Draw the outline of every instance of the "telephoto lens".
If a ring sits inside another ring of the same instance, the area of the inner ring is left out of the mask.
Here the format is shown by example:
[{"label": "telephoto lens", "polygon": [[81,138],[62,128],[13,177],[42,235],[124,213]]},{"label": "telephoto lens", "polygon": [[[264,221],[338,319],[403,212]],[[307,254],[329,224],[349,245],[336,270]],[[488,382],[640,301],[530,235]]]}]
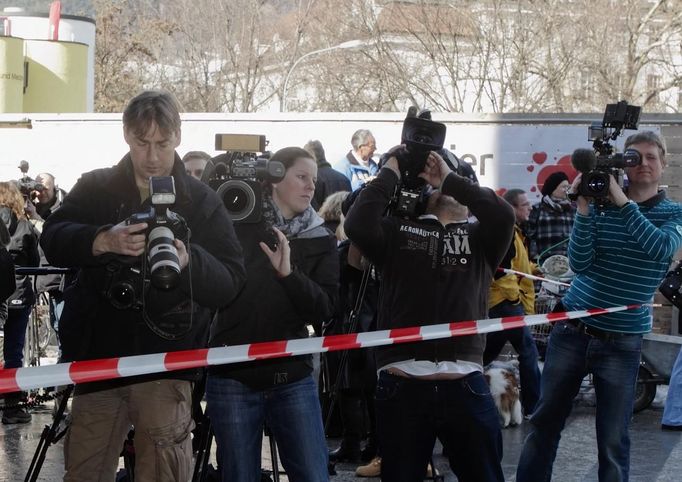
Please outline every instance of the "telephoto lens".
[{"label": "telephoto lens", "polygon": [[162,226],[158,226],[153,229],[149,233],[147,246],[152,285],[158,289],[167,290],[173,289],[177,286],[180,275],[180,267],[178,253],[173,243],[175,238],[173,233],[169,228]]}]

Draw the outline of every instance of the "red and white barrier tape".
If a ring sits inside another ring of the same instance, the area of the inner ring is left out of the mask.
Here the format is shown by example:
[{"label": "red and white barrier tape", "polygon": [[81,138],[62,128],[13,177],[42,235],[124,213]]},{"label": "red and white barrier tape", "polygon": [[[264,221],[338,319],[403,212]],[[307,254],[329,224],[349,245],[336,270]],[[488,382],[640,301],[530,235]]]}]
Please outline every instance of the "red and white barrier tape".
[{"label": "red and white barrier tape", "polygon": [[530,326],[568,319],[582,318],[637,308],[642,305],[631,305],[600,309],[594,309],[523,316],[514,316],[499,318],[445,323],[439,324],[351,334],[266,342],[231,346],[75,362],[44,366],[7,369],[0,370],[0,394],[43,387],[74,384],[158,373],[254,360],[372,347],[385,345],[438,339],[499,331],[526,326]]},{"label": "red and white barrier tape", "polygon": [[538,281],[545,282],[562,286],[568,287],[571,285],[568,283],[562,282],[555,280],[547,278],[541,277],[526,273],[506,268],[497,267],[497,270],[506,274],[512,274],[518,276],[524,277],[534,281]]}]

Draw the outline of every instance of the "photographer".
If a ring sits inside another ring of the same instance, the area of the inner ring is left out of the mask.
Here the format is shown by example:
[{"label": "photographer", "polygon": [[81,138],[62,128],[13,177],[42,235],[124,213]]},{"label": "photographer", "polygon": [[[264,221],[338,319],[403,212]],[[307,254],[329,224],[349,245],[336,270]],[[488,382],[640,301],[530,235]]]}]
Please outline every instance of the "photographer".
[{"label": "photographer", "polygon": [[40,173],[36,178],[36,183],[42,184],[43,189],[37,190],[32,193],[32,199],[36,207],[37,214],[45,221],[55,210],[59,208],[66,194],[64,190],[60,188],[56,185],[54,176],[49,173]]},{"label": "photographer", "polygon": [[[335,239],[311,206],[318,167],[309,153],[299,147],[287,147],[276,152],[269,162],[281,162],[286,170],[280,182],[265,184],[261,220],[254,223],[238,223],[235,228],[244,250],[248,280],[244,289],[232,304],[220,312],[212,329],[210,345],[215,346],[286,340],[309,337],[307,324],[313,324],[319,332],[321,323],[333,315],[337,296],[339,271]],[[303,481],[328,481],[326,444],[316,383],[312,376],[312,355],[307,355],[210,367],[206,391],[207,409],[216,438],[218,458],[222,481],[256,482],[261,480],[260,457],[263,428],[266,423],[277,443],[283,466],[290,480]],[[276,240],[268,239],[274,232]]]},{"label": "photographer", "polygon": [[[9,233],[10,239],[7,249],[11,256],[15,266],[32,267],[38,266],[40,260],[38,250],[38,234],[26,217],[24,200],[20,191],[14,182],[0,182],[0,219]],[[5,369],[22,367],[26,333],[32,306],[35,301],[35,295],[30,276],[16,274],[15,279],[15,288],[9,298],[0,301],[7,302],[7,316],[4,323],[3,356]],[[24,408],[14,407],[3,410],[2,424],[26,423],[31,421],[31,415]],[[21,401],[21,396],[18,392],[5,395],[5,406],[14,406]]]},{"label": "photographer", "polygon": [[[168,92],[146,91],[131,99],[123,114],[124,139],[131,149],[116,166],[83,174],[57,211],[53,212],[44,225],[41,244],[49,261],[55,266],[79,268],[78,277],[64,292],[65,304],[59,327],[64,361],[83,360],[167,352],[205,347],[213,311],[229,303],[243,285],[245,277],[240,247],[226,210],[217,195],[207,186],[187,175],[176,149],[182,138],[178,103]],[[191,478],[192,382],[199,373],[190,370],[183,372],[171,372],[77,385],[72,404],[72,419],[65,443],[65,481],[114,480],[123,441],[132,424],[135,429],[135,480],[139,482],[164,481],[185,482]],[[156,288],[153,263],[145,260],[153,255],[148,247],[147,222],[127,222],[133,215],[150,210],[150,180],[151,176],[171,176],[175,184],[175,202],[171,209],[186,222],[185,233],[176,233],[171,245],[177,252],[177,265],[180,269],[176,287]]]},{"label": "photographer", "polygon": [[[485,318],[487,313],[487,296],[493,276],[511,241],[514,219],[512,208],[491,190],[481,187],[452,171],[440,155],[431,152],[419,177],[438,190],[429,196],[425,215],[413,220],[405,220],[395,216],[383,216],[397,186],[403,177],[396,155],[403,147],[390,150],[388,160],[375,179],[359,194],[346,219],[345,228],[350,240],[381,270],[383,282],[380,287],[378,314],[378,329],[392,329],[457,321]],[[377,348],[376,359],[379,374],[376,397],[378,443],[382,454],[382,480],[394,482],[423,480],[437,436],[441,441],[458,480],[502,481],[502,440],[497,410],[482,372],[483,335],[473,335],[447,339],[391,345]],[[467,221],[468,208],[479,221],[471,223]]]},{"label": "photographer", "polygon": [[[608,190],[608,202],[593,203],[581,194],[577,198],[577,214],[568,247],[570,266],[576,276],[556,311],[571,311],[650,303],[653,295],[670,264],[673,254],[682,246],[682,206],[666,198],[665,192],[658,189],[661,176],[666,165],[664,140],[656,134],[648,131],[635,134],[627,138],[624,146],[635,150],[641,155],[641,164],[625,169],[629,183],[626,195],[611,174]],[[651,316],[647,305],[638,308],[599,316],[557,323],[550,334],[541,384],[541,396],[535,411],[530,420],[530,432],[525,441],[517,472],[517,481],[550,481],[560,435],[584,377],[591,372],[596,393],[596,425],[600,481],[627,481],[629,474],[629,424],[631,417],[643,335],[651,330]],[[582,173],[574,181],[571,188],[575,194],[581,181]]]}]

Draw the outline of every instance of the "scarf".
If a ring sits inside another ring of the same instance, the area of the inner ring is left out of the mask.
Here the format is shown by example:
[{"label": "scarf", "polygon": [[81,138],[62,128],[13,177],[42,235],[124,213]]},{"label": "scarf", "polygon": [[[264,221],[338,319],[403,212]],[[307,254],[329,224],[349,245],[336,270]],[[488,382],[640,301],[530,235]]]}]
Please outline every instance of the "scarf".
[{"label": "scarf", "polygon": [[271,195],[266,193],[263,197],[262,214],[267,225],[279,229],[289,239],[297,237],[314,237],[311,232],[314,228],[322,226],[324,222],[322,218],[316,213],[312,206],[308,206],[306,210],[290,219],[285,219],[281,212],[273,200]]},{"label": "scarf", "polygon": [[549,195],[544,195],[541,201],[546,204],[552,210],[559,213],[564,212],[570,211],[572,209],[572,205],[571,201],[567,199],[563,199],[553,198]]}]

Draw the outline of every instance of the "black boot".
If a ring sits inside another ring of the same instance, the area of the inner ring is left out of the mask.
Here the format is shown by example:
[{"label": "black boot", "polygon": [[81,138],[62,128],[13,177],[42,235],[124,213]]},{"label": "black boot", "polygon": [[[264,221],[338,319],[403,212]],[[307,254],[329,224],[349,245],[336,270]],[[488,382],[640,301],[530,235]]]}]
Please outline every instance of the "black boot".
[{"label": "black boot", "polygon": [[330,463],[347,462],[356,463],[360,461],[360,440],[353,440],[347,441],[347,439],[343,439],[340,446],[336,449],[329,452],[329,459]]},{"label": "black boot", "polygon": [[361,451],[360,458],[362,462],[367,463],[371,461],[377,454],[377,445],[376,440],[374,434],[370,434],[370,435],[365,446]]},{"label": "black boot", "polygon": [[30,413],[24,408],[15,406],[22,401],[22,397],[20,393],[10,393],[5,396],[5,407],[10,407],[14,406],[13,408],[4,408],[2,416],[2,424],[12,424],[27,423],[31,421],[32,417]]}]

